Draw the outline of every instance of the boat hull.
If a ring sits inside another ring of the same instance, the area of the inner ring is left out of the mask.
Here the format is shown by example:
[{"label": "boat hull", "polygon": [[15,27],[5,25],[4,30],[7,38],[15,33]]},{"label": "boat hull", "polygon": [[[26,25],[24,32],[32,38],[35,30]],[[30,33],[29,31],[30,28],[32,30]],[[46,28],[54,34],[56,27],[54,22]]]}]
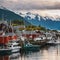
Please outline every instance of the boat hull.
[{"label": "boat hull", "polygon": [[40,46],[24,46],[26,47],[22,47],[21,50],[24,51],[39,51],[40,50]]},{"label": "boat hull", "polygon": [[20,48],[14,48],[16,49],[12,49],[12,53],[20,52]]},{"label": "boat hull", "polygon": [[8,55],[13,54],[10,52],[12,51],[7,49],[3,50],[1,48],[0,53],[0,55]]}]

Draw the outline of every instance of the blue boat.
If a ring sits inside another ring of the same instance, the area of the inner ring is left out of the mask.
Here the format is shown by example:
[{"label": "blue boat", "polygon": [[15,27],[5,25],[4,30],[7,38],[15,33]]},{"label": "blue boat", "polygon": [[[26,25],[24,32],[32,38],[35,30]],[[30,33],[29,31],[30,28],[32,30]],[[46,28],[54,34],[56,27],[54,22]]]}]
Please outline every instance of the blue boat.
[{"label": "blue boat", "polygon": [[40,45],[34,45],[26,41],[25,41],[21,49],[23,50],[21,51],[39,51],[40,49]]}]

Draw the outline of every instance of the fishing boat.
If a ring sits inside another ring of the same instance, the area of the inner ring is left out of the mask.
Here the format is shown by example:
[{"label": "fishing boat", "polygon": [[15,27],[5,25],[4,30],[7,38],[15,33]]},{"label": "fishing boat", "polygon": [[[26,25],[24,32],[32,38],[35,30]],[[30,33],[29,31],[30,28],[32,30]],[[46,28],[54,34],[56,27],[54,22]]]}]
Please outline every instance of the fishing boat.
[{"label": "fishing boat", "polygon": [[7,25],[7,22],[2,20],[1,22],[0,20],[0,55],[11,54],[11,49],[12,48],[8,47],[9,39],[9,35],[6,35],[5,33]]},{"label": "fishing boat", "polygon": [[39,51],[40,49],[40,45],[34,45],[28,42],[29,41],[24,41],[24,43],[21,49],[23,50],[21,51]]},{"label": "fishing boat", "polygon": [[[9,24],[3,21],[0,23],[0,55],[9,54],[14,53],[12,52],[17,52],[17,49],[19,52],[20,48],[18,45],[18,43],[16,43],[18,40],[17,35],[15,34],[11,25],[7,25]],[[14,42],[11,42],[12,41]]]},{"label": "fishing boat", "polygon": [[12,50],[11,52],[13,53],[21,51],[20,50],[21,46],[19,46],[19,40],[17,36],[14,32],[13,26],[11,25],[11,21],[9,27],[9,32],[6,34],[9,35],[9,44]]},{"label": "fishing boat", "polygon": [[40,45],[41,46],[45,45],[47,41],[48,41],[44,35],[40,36],[34,38],[34,42],[31,43],[33,44]]},{"label": "fishing boat", "polygon": [[60,38],[58,36],[58,39],[53,39],[52,37],[52,40],[48,41],[47,44],[55,45],[60,44]]}]

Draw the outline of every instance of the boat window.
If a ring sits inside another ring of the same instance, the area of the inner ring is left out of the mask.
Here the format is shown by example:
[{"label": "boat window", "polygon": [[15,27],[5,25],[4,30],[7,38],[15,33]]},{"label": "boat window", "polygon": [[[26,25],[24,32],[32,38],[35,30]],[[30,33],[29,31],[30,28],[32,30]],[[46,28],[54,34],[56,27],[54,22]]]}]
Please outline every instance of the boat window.
[{"label": "boat window", "polygon": [[13,47],[19,46],[17,45],[13,45]]},{"label": "boat window", "polygon": [[7,46],[10,47],[12,46]]}]

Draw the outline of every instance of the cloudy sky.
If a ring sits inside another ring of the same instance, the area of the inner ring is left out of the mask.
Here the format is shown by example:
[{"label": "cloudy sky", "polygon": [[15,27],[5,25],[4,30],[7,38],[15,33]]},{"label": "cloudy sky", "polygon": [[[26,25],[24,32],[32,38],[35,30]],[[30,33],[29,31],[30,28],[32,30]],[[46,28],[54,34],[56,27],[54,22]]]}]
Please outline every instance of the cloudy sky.
[{"label": "cloudy sky", "polygon": [[58,16],[59,15],[60,17],[60,0],[0,0],[0,5],[1,5],[7,8],[16,12],[28,12],[26,11],[30,12],[29,11],[33,13],[37,13],[44,16],[47,15],[53,15]]}]

